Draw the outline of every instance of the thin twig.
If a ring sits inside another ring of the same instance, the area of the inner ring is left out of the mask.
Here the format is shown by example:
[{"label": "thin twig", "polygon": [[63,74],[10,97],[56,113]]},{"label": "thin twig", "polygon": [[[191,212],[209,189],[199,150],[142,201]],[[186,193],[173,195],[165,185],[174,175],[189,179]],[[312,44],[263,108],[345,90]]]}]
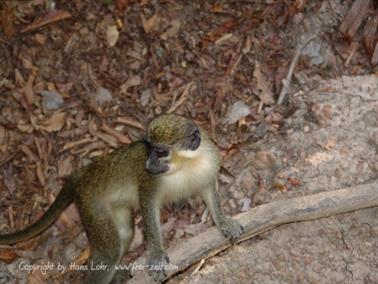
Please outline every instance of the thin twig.
[{"label": "thin twig", "polygon": [[301,54],[304,48],[313,40],[318,36],[315,34],[306,39],[303,44],[298,47],[294,55],[286,78],[282,80],[282,84],[283,84],[277,103],[279,105],[281,105],[285,97],[289,90],[294,69]]},{"label": "thin twig", "polygon": [[171,113],[175,112],[177,108],[183,104],[188,97],[189,91],[190,93],[191,88],[194,84],[193,80],[192,82],[187,83],[180,98],[177,101],[172,104],[170,108],[167,112],[167,113]]}]

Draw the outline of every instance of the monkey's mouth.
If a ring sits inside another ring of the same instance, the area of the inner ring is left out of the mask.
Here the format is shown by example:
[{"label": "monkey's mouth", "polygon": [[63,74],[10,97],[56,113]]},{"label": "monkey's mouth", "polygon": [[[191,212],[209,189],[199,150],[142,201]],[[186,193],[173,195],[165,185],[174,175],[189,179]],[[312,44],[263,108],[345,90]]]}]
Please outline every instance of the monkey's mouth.
[{"label": "monkey's mouth", "polygon": [[160,161],[151,162],[151,161],[152,160],[148,159],[145,164],[145,169],[151,174],[155,176],[156,175],[160,175],[165,173],[169,171],[170,168],[168,163],[167,163]]}]

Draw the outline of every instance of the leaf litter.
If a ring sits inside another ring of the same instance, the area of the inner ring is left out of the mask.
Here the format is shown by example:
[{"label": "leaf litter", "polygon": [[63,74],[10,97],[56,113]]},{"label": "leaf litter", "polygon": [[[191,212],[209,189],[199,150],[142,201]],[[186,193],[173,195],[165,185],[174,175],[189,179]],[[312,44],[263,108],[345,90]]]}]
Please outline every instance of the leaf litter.
[{"label": "leaf litter", "polygon": [[[360,74],[374,70],[378,55],[377,39],[371,36],[377,33],[376,17],[366,17],[376,13],[376,7],[359,1],[336,1],[331,8],[329,1],[267,1],[243,2],[221,1],[216,4],[200,1],[130,1],[126,0],[102,1],[41,1],[7,1],[0,4],[0,112],[0,196],[2,201],[1,232],[20,229],[38,219],[59,191],[65,177],[93,159],[122,145],[143,137],[146,123],[153,117],[164,112],[173,112],[191,117],[200,125],[207,129],[224,154],[224,166],[228,167],[221,185],[221,194],[226,213],[233,214],[263,202],[266,189],[263,183],[258,184],[257,194],[253,196],[248,192],[226,192],[240,166],[236,161],[243,159],[243,145],[257,142],[269,133],[276,135],[295,106],[289,93],[283,107],[276,107],[276,102],[293,55],[301,26],[313,26],[312,18],[326,14],[330,22],[321,27],[325,32],[323,38],[313,51],[325,61],[315,66],[307,54],[302,54],[294,69],[294,77],[301,72],[308,77],[316,75],[327,78],[340,74]],[[209,224],[203,205],[196,205],[196,209],[169,210],[166,226],[173,235],[184,237],[188,233],[181,229],[175,235],[174,222],[190,226],[196,221]],[[22,249],[33,254],[33,246],[40,247],[45,259],[60,260],[59,249],[38,239]],[[81,226],[72,211],[67,218],[75,222],[60,220],[58,234],[49,232],[48,236],[57,241],[55,247],[65,248],[59,240],[64,232],[71,233],[70,226]],[[328,116],[326,105],[313,110],[318,120],[326,125]],[[1,251],[0,260],[10,261],[20,256],[17,250]],[[144,251],[140,236],[130,255],[135,258]],[[327,57],[322,53],[324,43],[329,43],[337,53]],[[47,281],[45,275],[28,276],[30,282]],[[308,81],[300,83],[293,79],[291,94]],[[251,177],[239,182],[252,191]],[[293,188],[301,182],[293,177],[289,182]],[[350,9],[360,9],[364,14],[357,17]],[[186,227],[196,233],[203,226]],[[86,244],[77,242],[77,250],[81,251]],[[72,230],[72,240],[82,230]],[[89,254],[84,252],[80,259],[84,262]],[[330,148],[336,144],[331,141],[324,144]],[[258,157],[264,165],[271,162]],[[55,2],[55,8],[47,7],[50,2]],[[26,281],[26,274],[16,276]]]}]

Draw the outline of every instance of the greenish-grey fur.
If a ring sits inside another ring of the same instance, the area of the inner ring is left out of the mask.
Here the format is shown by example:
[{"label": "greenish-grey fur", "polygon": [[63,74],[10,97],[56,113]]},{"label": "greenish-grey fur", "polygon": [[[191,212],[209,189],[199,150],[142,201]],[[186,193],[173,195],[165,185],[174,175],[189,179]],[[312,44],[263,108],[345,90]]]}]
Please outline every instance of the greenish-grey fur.
[{"label": "greenish-grey fur", "polygon": [[[91,248],[91,254],[89,262],[95,265],[104,263],[110,266],[108,271],[98,270],[91,270],[87,273],[85,283],[109,283],[114,277],[121,281],[128,277],[122,273],[114,271],[114,265],[118,263],[133,239],[134,231],[133,212],[136,208],[140,208],[144,225],[144,233],[147,243],[149,264],[160,265],[168,263],[168,255],[164,252],[160,228],[160,216],[159,209],[164,202],[172,201],[187,197],[195,193],[201,193],[212,215],[214,222],[224,235],[232,239],[239,237],[243,230],[237,222],[225,216],[223,212],[216,192],[217,182],[217,174],[219,170],[221,161],[219,152],[204,130],[196,126],[191,120],[175,115],[161,115],[153,120],[148,127],[146,140],[133,143],[115,150],[110,154],[77,171],[63,187],[57,198],[41,219],[29,227],[13,234],[0,236],[0,244],[9,244],[28,239],[40,233],[47,228],[72,201],[76,202]],[[168,163],[168,169],[160,174],[154,175],[147,170],[147,164],[155,145],[170,149],[167,157],[154,158],[154,163]],[[164,270],[151,271],[155,280],[164,280]],[[199,131],[201,138],[199,146],[193,142],[192,131]]]},{"label": "greenish-grey fur", "polygon": [[93,199],[97,199],[98,195],[94,196],[93,191],[88,191],[87,188],[91,188],[95,190],[97,195],[105,194],[109,189],[108,185],[112,183],[118,183],[131,178],[136,179],[132,182],[140,183],[147,179],[155,179],[144,169],[144,163],[147,158],[147,149],[144,142],[139,141],[117,149],[110,154],[87,166],[78,171],[74,176],[74,179],[77,180],[77,185],[78,199],[74,201],[81,203],[82,199],[88,200],[88,202],[93,202]]},{"label": "greenish-grey fur", "polygon": [[[188,131],[193,123],[185,118],[175,115],[165,114],[158,117],[152,121],[149,125],[147,129],[147,136],[152,143],[157,142],[161,144],[166,144],[171,145],[178,142],[183,139],[189,134]],[[172,119],[175,122],[172,125]]]},{"label": "greenish-grey fur", "polygon": [[[143,163],[140,162],[147,158],[146,148],[143,142],[136,142],[118,149],[114,151],[109,155],[90,164],[68,178],[55,200],[43,216],[37,222],[22,230],[14,233],[0,235],[0,245],[11,244],[27,240],[45,231],[56,219],[65,208],[74,201],[83,212],[86,206],[94,206],[96,198],[103,193],[106,194],[106,189],[110,189],[105,185],[111,182],[122,182],[122,178],[127,178],[134,175],[133,173],[139,173],[137,177],[138,183],[147,179],[148,174],[144,169]],[[150,176],[151,182],[155,180]],[[86,190],[89,188],[93,190]]]}]

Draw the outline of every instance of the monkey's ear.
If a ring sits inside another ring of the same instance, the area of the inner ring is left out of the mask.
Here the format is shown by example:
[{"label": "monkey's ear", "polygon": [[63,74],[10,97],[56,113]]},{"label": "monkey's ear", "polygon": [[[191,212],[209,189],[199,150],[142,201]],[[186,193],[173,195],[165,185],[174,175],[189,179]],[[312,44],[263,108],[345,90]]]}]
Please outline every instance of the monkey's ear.
[{"label": "monkey's ear", "polygon": [[185,138],[183,148],[184,146],[184,149],[193,151],[197,149],[199,146],[201,142],[201,135],[199,130],[197,129],[195,129],[191,131],[189,135]]},{"label": "monkey's ear", "polygon": [[191,150],[196,150],[199,146],[201,142],[201,137],[200,132],[197,128],[196,130],[192,132],[190,139],[191,139]]}]

